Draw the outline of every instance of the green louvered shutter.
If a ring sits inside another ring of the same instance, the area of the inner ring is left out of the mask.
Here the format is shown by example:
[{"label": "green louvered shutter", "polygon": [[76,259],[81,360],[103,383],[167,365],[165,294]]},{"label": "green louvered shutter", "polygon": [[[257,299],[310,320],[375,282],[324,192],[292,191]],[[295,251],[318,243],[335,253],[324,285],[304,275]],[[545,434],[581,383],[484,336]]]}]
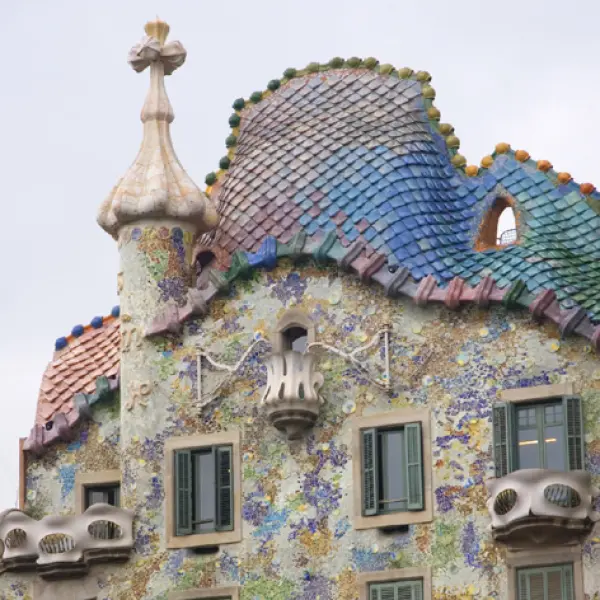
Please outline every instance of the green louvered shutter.
[{"label": "green louvered shutter", "polygon": [[423,592],[422,581],[396,581],[377,584],[371,584],[369,587],[369,600],[423,600]]},{"label": "green louvered shutter", "polygon": [[495,467],[495,477],[498,478],[505,476],[513,470],[512,447],[512,406],[505,403],[500,403],[493,406],[493,451]]},{"label": "green louvered shutter", "polygon": [[414,581],[416,582],[412,582],[412,600],[423,600],[423,585],[422,581]]},{"label": "green louvered shutter", "polygon": [[370,584],[370,600],[397,600],[396,595],[396,583],[390,582],[391,583]]},{"label": "green louvered shutter", "polygon": [[363,514],[369,516],[377,514],[378,510],[378,469],[377,458],[378,454],[377,443],[377,433],[376,429],[368,429],[362,431],[362,486]]},{"label": "green louvered shutter", "polygon": [[178,536],[192,534],[192,463],[190,450],[181,450],[175,452],[175,533]]},{"label": "green louvered shutter", "polygon": [[555,566],[525,569],[520,570],[518,574],[518,600],[574,600],[573,577],[572,565],[563,565],[561,566]]},{"label": "green louvered shutter", "polygon": [[518,600],[530,600],[529,587],[529,580],[528,573],[524,571],[519,571],[518,578]]},{"label": "green louvered shutter", "polygon": [[395,600],[422,600],[422,583],[419,581],[407,581],[403,582],[397,582],[396,585],[397,595]]},{"label": "green louvered shutter", "polygon": [[423,510],[424,506],[423,481],[422,447],[421,432],[421,423],[411,423],[404,426],[405,451],[406,461],[406,472],[407,492],[408,500],[407,507],[409,511],[416,511]]},{"label": "green louvered shutter", "polygon": [[580,398],[572,396],[563,397],[563,408],[566,416],[565,420],[568,462],[569,470],[582,470],[584,467],[584,443],[583,420],[582,407]]},{"label": "green louvered shutter", "polygon": [[572,565],[564,565],[562,568],[563,572],[563,576],[562,580],[563,586],[563,596],[562,600],[574,600],[575,596],[573,578],[573,569]]},{"label": "green louvered shutter", "polygon": [[233,529],[233,477],[232,450],[232,446],[220,446],[216,448],[216,455],[217,505],[217,517],[216,530],[221,531]]}]

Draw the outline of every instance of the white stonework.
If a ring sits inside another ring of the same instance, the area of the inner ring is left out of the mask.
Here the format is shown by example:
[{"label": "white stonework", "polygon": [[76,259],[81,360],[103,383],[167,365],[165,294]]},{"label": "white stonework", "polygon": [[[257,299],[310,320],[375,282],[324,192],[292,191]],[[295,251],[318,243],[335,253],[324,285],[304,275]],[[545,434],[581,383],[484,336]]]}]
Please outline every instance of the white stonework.
[{"label": "white stonework", "polygon": [[140,117],[144,125],[142,145],[134,163],[113,189],[101,206],[98,217],[98,224],[115,238],[123,225],[145,219],[176,219],[195,226],[196,234],[214,229],[218,221],[217,213],[210,200],[196,185],[184,170],[175,153],[170,135],[170,124],[175,117],[164,86],[164,76],[172,74],[185,60],[186,52],[180,42],[165,43],[168,32],[166,23],[157,21],[146,25],[147,36],[129,52],[129,62],[135,71],[140,72],[150,66],[150,88]]}]

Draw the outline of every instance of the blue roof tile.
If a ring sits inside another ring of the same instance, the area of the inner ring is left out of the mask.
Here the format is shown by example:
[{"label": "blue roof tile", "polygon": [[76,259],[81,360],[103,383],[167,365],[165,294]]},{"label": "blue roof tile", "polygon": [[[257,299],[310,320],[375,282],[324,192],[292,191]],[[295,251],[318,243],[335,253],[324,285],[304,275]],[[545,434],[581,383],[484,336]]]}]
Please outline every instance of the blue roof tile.
[{"label": "blue roof tile", "polygon": [[[231,167],[222,180],[217,200],[224,218],[214,240],[232,252],[234,241],[227,228],[241,224],[242,208],[257,202],[247,197],[258,189],[265,196],[273,186],[277,188],[287,179],[297,193],[269,220],[277,222],[302,210],[291,227],[285,226],[283,243],[301,228],[309,235],[334,229],[337,221],[345,244],[353,243],[364,229],[363,237],[382,252],[391,253],[389,261],[407,266],[416,279],[432,273],[443,286],[458,274],[475,286],[484,274],[491,274],[502,287],[522,278],[532,290],[554,288],[565,307],[579,301],[591,315],[600,317],[600,216],[591,209],[574,182],[556,187],[555,174],[538,171],[533,163],[519,163],[511,152],[495,157],[490,169],[483,169],[477,177],[467,178],[453,167],[444,139],[429,125],[420,93],[422,85],[414,81],[385,79],[385,85],[377,85],[383,78],[375,72],[336,70],[305,77],[311,90],[301,103],[299,93],[281,93],[292,88],[284,86],[260,103],[277,101],[277,111],[254,112],[251,120],[242,120],[238,137],[238,147],[246,143],[244,154],[234,154]],[[497,193],[505,190],[516,200],[522,226],[519,244],[500,251],[476,252],[472,247],[480,222]],[[365,111],[361,103],[350,100],[356,93],[358,76],[363,86],[373,82],[368,98],[373,111]],[[256,151],[251,164],[269,164],[264,176],[255,169],[244,169],[250,149]],[[249,230],[244,250],[257,252],[260,242]],[[279,131],[274,121],[288,125]],[[249,222],[260,222],[261,212]],[[249,122],[253,132],[245,133]],[[341,212],[348,218],[338,220]]]}]

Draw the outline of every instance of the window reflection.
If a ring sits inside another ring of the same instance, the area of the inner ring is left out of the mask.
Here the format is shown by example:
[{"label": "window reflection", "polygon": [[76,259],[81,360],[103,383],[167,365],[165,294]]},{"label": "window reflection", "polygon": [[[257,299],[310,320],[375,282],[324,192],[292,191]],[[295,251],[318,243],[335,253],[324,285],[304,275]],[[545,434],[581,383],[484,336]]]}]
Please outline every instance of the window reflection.
[{"label": "window reflection", "polygon": [[517,452],[518,468],[522,469],[533,468],[542,468],[560,470],[566,470],[566,451],[565,434],[562,403],[553,403],[518,407],[516,411],[517,445]]}]

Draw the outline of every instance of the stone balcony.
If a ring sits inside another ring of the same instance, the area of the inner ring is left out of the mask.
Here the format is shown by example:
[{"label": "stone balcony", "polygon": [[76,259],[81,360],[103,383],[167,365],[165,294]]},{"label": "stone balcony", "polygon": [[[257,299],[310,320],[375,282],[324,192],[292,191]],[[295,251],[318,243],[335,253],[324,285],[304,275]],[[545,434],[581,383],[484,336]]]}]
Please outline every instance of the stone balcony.
[{"label": "stone balcony", "polygon": [[599,493],[592,485],[590,472],[582,471],[573,471],[567,472],[539,469],[526,469],[513,472],[499,479],[490,480],[487,485],[490,496],[487,505],[491,518],[491,530],[494,539],[512,546],[529,546],[533,544],[564,544],[581,541],[592,531],[594,524],[600,517],[594,508],[594,499]]},{"label": "stone balcony", "polygon": [[267,363],[267,387],[262,400],[265,406],[269,420],[277,428],[286,432],[288,439],[296,439],[302,436],[303,431],[313,425],[319,414],[320,399],[318,392],[323,384],[323,376],[315,370],[315,358],[312,354],[293,351],[287,351],[270,356]]},{"label": "stone balcony", "polygon": [[107,504],[94,504],[81,515],[59,516],[49,516],[37,521],[16,509],[10,509],[0,515],[0,549],[2,553],[0,564],[0,572],[29,570],[36,571],[46,579],[58,579],[82,575],[88,571],[90,564],[102,562],[126,562],[134,545],[133,532],[133,511],[114,507]]}]

